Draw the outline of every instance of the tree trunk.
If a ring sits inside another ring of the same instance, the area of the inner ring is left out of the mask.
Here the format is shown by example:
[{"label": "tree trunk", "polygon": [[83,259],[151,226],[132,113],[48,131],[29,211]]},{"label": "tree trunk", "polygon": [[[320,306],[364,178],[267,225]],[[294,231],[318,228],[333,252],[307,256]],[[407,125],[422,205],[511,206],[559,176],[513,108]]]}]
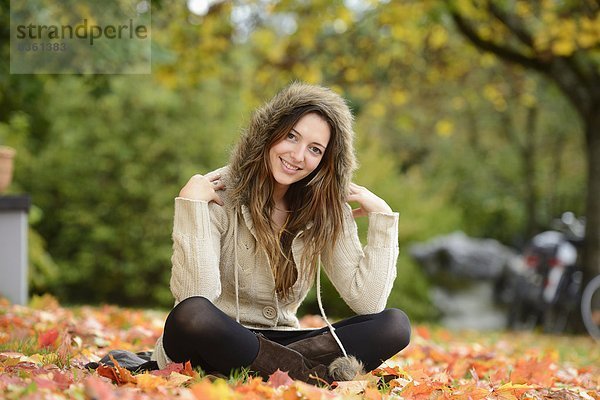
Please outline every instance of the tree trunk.
[{"label": "tree trunk", "polygon": [[523,171],[525,182],[525,214],[526,224],[525,229],[526,237],[531,238],[537,231],[537,220],[538,194],[536,178],[536,166],[537,158],[536,143],[535,139],[536,135],[537,107],[531,107],[527,109],[527,116],[525,128],[525,140],[521,150],[523,167]]},{"label": "tree trunk", "polygon": [[594,276],[600,273],[600,105],[591,109],[589,114],[585,120],[588,164],[586,218],[586,234],[583,255],[584,281],[586,283]]}]

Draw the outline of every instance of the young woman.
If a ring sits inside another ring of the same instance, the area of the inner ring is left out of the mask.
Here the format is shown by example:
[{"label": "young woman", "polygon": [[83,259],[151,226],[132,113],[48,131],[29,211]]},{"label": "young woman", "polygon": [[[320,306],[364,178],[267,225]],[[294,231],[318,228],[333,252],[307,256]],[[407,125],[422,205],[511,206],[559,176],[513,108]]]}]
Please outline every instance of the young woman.
[{"label": "young woman", "polygon": [[[202,176],[194,175],[181,190],[175,202],[171,288],[176,304],[166,320],[163,336],[158,340],[154,357],[161,369],[169,362],[190,362],[206,371],[227,374],[233,369],[247,367],[266,378],[277,369],[287,371],[292,378],[308,382],[352,379],[362,369],[370,371],[408,345],[411,325],[402,310],[384,308],[396,275],[398,216],[385,201],[366,189],[351,182],[355,161],[351,112],[342,98],[324,87],[293,83],[256,111],[233,152],[229,166]],[[343,299],[357,315],[331,325],[325,316],[319,292],[321,267]],[[301,330],[295,313],[316,280],[319,307],[328,327],[320,329]],[[359,240],[354,217],[369,216],[367,245],[363,248]],[[360,206],[353,210],[346,202],[355,202]]]}]

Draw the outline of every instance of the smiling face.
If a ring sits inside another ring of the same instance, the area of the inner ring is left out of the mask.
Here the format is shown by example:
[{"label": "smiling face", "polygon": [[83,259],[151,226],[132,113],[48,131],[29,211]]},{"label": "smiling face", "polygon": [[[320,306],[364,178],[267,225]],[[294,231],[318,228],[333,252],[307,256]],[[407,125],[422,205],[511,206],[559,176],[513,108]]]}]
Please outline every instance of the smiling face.
[{"label": "smiling face", "polygon": [[289,132],[279,141],[272,146],[269,151],[269,164],[276,186],[276,190],[284,193],[290,185],[303,179],[317,168],[323,157],[331,136],[329,125],[318,113],[308,113],[301,117]]}]

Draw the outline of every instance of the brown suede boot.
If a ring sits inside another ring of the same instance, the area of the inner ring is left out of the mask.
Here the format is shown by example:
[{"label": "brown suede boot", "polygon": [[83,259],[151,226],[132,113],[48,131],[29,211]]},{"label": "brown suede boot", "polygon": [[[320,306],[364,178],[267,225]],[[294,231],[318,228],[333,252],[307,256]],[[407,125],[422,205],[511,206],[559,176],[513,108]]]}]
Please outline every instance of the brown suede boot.
[{"label": "brown suede boot", "polygon": [[315,364],[320,364],[327,365],[329,374],[333,380],[340,381],[348,381],[354,379],[357,375],[361,375],[365,373],[362,363],[353,356],[344,357],[342,351],[330,332],[325,332],[323,334],[309,338],[300,340],[290,344],[287,347],[298,352]]},{"label": "brown suede boot", "polygon": [[259,350],[257,356],[250,366],[251,370],[258,373],[266,380],[278,369],[288,372],[289,376],[293,379],[300,380],[307,383],[314,384],[326,382],[330,383],[334,380],[329,376],[327,368],[325,365],[313,363],[296,351],[267,339],[261,335],[257,335],[259,342]]},{"label": "brown suede boot", "polygon": [[286,346],[300,353],[311,361],[326,365],[328,365],[337,358],[343,356],[343,354],[337,343],[329,331],[322,334],[294,342]]}]

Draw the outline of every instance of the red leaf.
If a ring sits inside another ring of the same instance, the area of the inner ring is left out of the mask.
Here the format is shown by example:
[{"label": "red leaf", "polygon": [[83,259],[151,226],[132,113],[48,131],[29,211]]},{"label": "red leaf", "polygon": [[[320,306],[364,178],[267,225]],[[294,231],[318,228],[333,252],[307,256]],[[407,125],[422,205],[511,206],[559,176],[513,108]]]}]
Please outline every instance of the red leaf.
[{"label": "red leaf", "polygon": [[173,371],[174,372],[194,378],[198,376],[197,372],[193,370],[190,360],[184,363],[186,364],[180,363],[169,363],[164,369],[152,371],[150,374],[163,377],[169,377]]},{"label": "red leaf", "polygon": [[274,388],[277,388],[281,386],[290,386],[294,382],[289,376],[287,372],[284,372],[278,369],[271,375],[270,374],[267,384]]},{"label": "red leaf", "polygon": [[170,376],[172,372],[180,373],[183,374],[182,370],[183,372],[184,367],[182,363],[168,363],[165,368],[159,370],[151,371],[151,374],[154,375],[164,377],[168,377]]},{"label": "red leaf", "polygon": [[38,344],[40,348],[44,348],[48,347],[53,346],[53,345],[57,339],[59,334],[58,330],[54,328],[51,329],[42,333],[38,336]]},{"label": "red leaf", "polygon": [[84,382],[85,386],[85,392],[88,398],[94,399],[111,400],[116,399],[113,390],[113,386],[98,378],[93,376],[89,376]]}]

